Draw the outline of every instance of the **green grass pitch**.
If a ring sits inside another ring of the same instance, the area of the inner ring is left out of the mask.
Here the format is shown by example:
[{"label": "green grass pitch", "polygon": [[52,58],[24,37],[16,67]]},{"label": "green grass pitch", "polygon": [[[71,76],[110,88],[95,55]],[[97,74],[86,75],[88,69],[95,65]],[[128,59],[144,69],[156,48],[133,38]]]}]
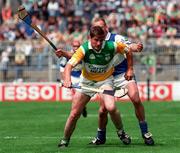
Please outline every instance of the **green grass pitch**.
[{"label": "green grass pitch", "polygon": [[87,105],[88,117],[86,118],[81,117],[73,134],[70,144],[68,148],[59,149],[57,146],[59,140],[63,135],[63,131],[66,120],[70,111],[71,103],[47,102],[44,103],[38,102],[25,103],[21,102],[17,103],[9,102],[0,103],[0,153],[180,153],[180,102],[144,102],[146,113],[146,120],[148,121],[150,130],[153,134],[155,141],[155,146],[145,146],[141,137],[138,123],[134,113],[133,105],[129,102],[121,103],[116,103],[121,112],[125,129],[132,138],[132,144],[128,146],[122,144],[116,134],[115,129],[109,117],[109,120],[107,128],[107,140],[105,145],[97,146],[91,146],[87,145],[91,139],[95,136],[97,128],[98,111],[99,103],[90,103]]}]

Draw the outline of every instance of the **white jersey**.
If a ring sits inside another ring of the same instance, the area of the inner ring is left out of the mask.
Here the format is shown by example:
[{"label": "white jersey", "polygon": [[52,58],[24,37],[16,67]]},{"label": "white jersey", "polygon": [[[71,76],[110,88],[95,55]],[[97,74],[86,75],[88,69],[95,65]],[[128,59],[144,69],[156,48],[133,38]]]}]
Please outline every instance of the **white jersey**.
[{"label": "white jersey", "polygon": [[[79,64],[74,68],[73,69],[71,72],[71,79],[73,84],[79,84],[80,76],[81,74],[82,64]],[[60,61],[60,72],[63,73],[66,65],[69,59],[64,57],[62,57]]]},{"label": "white jersey", "polygon": [[[122,58],[124,58],[118,54],[116,54],[113,59],[113,63],[115,67],[114,73],[113,74],[114,76],[118,75],[122,73],[125,73],[127,69],[127,61],[126,56],[123,60]],[[132,44],[131,43],[128,39],[121,35],[115,34],[108,32],[107,37],[106,35],[106,40],[109,41],[117,42],[121,42],[130,45],[128,44]]]},{"label": "white jersey", "polygon": [[[78,77],[79,78],[81,74],[82,64],[78,64],[75,68],[74,67],[71,73],[71,76],[76,77]],[[62,57],[60,61],[60,72],[64,72],[65,65],[66,65],[69,59],[65,57]]]}]

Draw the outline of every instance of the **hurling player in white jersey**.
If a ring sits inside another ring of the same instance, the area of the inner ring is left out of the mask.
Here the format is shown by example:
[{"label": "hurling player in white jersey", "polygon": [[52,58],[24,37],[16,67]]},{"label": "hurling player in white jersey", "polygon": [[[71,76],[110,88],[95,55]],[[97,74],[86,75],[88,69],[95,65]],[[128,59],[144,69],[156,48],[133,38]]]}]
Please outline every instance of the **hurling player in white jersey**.
[{"label": "hurling player in white jersey", "polygon": [[[64,76],[63,75],[63,74],[65,66],[66,65],[68,61],[79,47],[80,47],[81,43],[80,45],[80,41],[76,40],[73,40],[72,45],[72,50],[68,52],[69,51],[64,51],[60,49],[58,49],[55,53],[58,57],[62,57],[62,58],[60,62],[60,74],[62,81]],[[81,72],[82,66],[82,64],[78,64],[73,70],[71,73],[71,77],[73,84],[79,84]],[[82,112],[83,117],[87,117],[87,112],[86,107],[85,107]]]},{"label": "hurling player in white jersey", "polygon": [[[128,95],[134,106],[136,116],[138,120],[142,136],[146,145],[154,145],[154,141],[152,137],[152,135],[148,130],[148,125],[146,120],[145,119],[145,114],[144,107],[142,103],[140,98],[138,89],[137,84],[135,80],[135,75],[131,80],[127,81],[124,76],[127,69],[127,61],[125,58],[122,62],[122,56],[121,58],[118,54],[114,56],[114,60],[115,70],[113,74],[114,78],[114,86],[117,87],[126,87],[128,90]],[[102,18],[96,18],[92,23],[93,26],[99,26],[103,28],[106,32],[106,40],[111,41],[118,42],[122,42],[128,44],[133,50],[133,52],[141,52],[143,48],[143,47],[142,43],[132,43],[125,38],[124,36],[116,34],[113,34],[108,31],[108,28],[104,19]],[[104,144],[106,140],[106,127],[108,119],[107,112],[107,111],[104,106],[103,102],[100,102],[99,115],[98,126],[97,135],[94,140],[91,141],[90,144],[96,144],[94,145]],[[130,140],[129,143],[130,145]]]}]

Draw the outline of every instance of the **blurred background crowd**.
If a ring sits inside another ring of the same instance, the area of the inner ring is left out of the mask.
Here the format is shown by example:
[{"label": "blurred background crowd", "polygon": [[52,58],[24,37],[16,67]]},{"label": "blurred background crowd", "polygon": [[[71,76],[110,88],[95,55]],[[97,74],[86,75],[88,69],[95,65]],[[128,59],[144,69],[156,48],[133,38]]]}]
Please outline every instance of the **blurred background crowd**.
[{"label": "blurred background crowd", "polygon": [[[39,80],[50,81],[54,81],[54,71],[58,69],[58,61],[60,60],[50,53],[51,48],[49,46],[35,31],[18,19],[16,12],[19,5],[23,4],[28,12],[30,13],[34,24],[38,25],[57,46],[67,50],[71,50],[71,43],[73,39],[79,40],[81,42],[87,40],[88,31],[92,20],[97,17],[104,17],[106,20],[111,32],[121,34],[125,36],[130,40],[134,42],[141,41],[144,45],[144,53],[134,58],[137,67],[136,71],[141,73],[138,78],[139,80],[143,80],[142,74],[148,74],[142,71],[142,67],[146,71],[148,66],[148,71],[153,74],[153,80],[178,80],[180,76],[180,5],[179,0],[36,0],[0,0],[0,6],[1,10],[0,15],[0,77],[1,81],[11,81],[19,79],[23,79],[23,81],[35,81]],[[168,77],[163,78],[167,69],[174,70],[171,72],[167,71]],[[40,72],[39,77],[35,78],[31,75],[35,72],[36,74]]]}]

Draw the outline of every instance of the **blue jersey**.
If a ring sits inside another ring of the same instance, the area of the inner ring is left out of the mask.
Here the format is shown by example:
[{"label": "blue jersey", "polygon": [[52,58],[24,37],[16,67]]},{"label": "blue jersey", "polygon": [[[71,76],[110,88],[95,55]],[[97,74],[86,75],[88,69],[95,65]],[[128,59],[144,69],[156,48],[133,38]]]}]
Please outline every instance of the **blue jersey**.
[{"label": "blue jersey", "polygon": [[[123,61],[121,60],[119,60],[119,55],[117,55],[119,54],[115,55],[115,62],[114,66],[115,64],[115,69],[113,75],[114,76],[118,75],[122,73],[125,73],[127,70],[127,60],[125,57]],[[131,44],[131,42],[127,40],[128,39],[124,37],[124,36],[116,34],[110,33],[108,33],[106,37],[107,42],[108,41],[121,42],[122,42],[126,44]]]}]

